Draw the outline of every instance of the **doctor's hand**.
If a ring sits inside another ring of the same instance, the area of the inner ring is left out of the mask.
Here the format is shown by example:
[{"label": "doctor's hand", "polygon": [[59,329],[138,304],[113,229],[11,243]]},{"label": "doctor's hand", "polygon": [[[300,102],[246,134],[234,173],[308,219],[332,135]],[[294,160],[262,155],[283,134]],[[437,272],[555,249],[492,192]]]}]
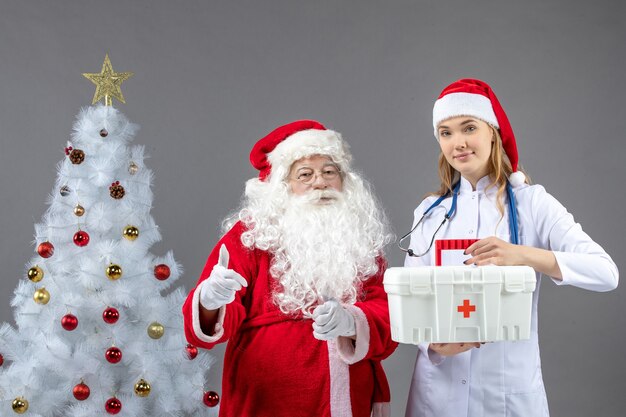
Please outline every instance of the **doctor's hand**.
[{"label": "doctor's hand", "polygon": [[467,248],[463,254],[472,256],[464,262],[467,265],[475,264],[477,266],[492,265],[505,266],[524,265],[524,254],[525,246],[512,244],[493,236],[479,240]]},{"label": "doctor's hand", "polygon": [[329,340],[334,339],[340,336],[344,336],[348,337],[356,335],[355,319],[336,299],[331,299],[315,308],[312,314],[313,321],[313,336],[319,340]]},{"label": "doctor's hand", "polygon": [[469,350],[473,348],[480,348],[480,343],[477,342],[473,343],[431,343],[428,348],[442,356],[451,356],[459,354]]},{"label": "doctor's hand", "polygon": [[209,277],[200,284],[200,295],[199,297],[200,303],[206,310],[216,310],[223,306],[232,302],[235,298],[235,293],[243,287],[247,287],[247,281],[240,274],[233,270],[228,268],[229,258],[229,254],[226,247],[223,243],[220,248],[218,262],[214,267]]},{"label": "doctor's hand", "polygon": [[488,265],[509,266],[524,265],[532,267],[535,271],[540,272],[558,280],[562,279],[562,272],[553,251],[528,246],[511,244],[493,236],[478,241],[471,245],[465,250],[465,254],[471,254],[472,257],[464,262],[467,265],[474,264],[478,266]]}]

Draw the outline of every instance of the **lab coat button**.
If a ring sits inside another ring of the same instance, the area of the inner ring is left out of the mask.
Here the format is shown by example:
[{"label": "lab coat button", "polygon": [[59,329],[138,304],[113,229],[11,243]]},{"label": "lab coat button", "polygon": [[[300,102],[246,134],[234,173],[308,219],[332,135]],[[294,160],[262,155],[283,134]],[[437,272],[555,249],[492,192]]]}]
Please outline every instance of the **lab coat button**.
[{"label": "lab coat button", "polygon": [[464,379],[460,382],[462,382],[462,384],[466,384],[466,380]]}]

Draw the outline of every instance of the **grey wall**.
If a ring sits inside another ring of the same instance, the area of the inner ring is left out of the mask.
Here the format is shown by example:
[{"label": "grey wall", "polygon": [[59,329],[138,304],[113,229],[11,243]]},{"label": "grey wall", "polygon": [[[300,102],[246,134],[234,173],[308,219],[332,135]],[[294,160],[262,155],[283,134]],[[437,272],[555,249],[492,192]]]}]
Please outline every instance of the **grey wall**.
[{"label": "grey wall", "polygon": [[[136,75],[122,86],[128,104],[117,106],[133,121],[143,126],[135,141],[146,145],[155,175],[153,215],[165,239],[152,250],[159,255],[172,248],[186,270],[183,282],[188,289],[195,281],[216,238],[220,220],[238,204],[245,180],[256,174],[247,162],[250,148],[259,137],[280,124],[299,118],[314,118],[343,133],[352,146],[357,166],[373,182],[398,234],[411,224],[413,210],[422,195],[436,187],[436,143],[432,135],[431,111],[434,98],[447,83],[464,76],[478,77],[491,83],[508,113],[519,142],[520,160],[535,182],[542,184],[569,209],[592,237],[602,244],[624,272],[624,171],[626,122],[624,70],[626,63],[623,1],[526,0],[522,1],[298,1],[114,0],[50,1],[0,0],[0,321],[12,321],[11,295],[32,253],[33,224],[40,221],[76,112],[91,101],[94,89],[81,72],[98,72],[107,51],[116,71],[134,71]],[[540,303],[540,334],[544,375],[553,416],[623,416],[626,383],[624,286],[611,293],[598,294],[545,282]],[[403,346],[386,362],[394,397],[393,416],[402,416],[416,350],[413,346]],[[392,266],[402,263],[402,255],[393,246],[387,250]],[[221,369],[215,367],[213,382],[219,384]]]}]

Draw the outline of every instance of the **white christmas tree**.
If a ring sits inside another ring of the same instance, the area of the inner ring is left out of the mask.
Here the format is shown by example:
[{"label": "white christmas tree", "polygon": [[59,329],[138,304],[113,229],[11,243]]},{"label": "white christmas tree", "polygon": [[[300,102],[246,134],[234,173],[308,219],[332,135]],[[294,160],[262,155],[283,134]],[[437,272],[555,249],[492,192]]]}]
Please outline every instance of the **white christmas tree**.
[{"label": "white christmas tree", "polygon": [[107,55],[100,74],[84,74],[98,85],[94,103],[104,98],[105,104],[85,108],[78,114],[71,140],[65,149],[66,157],[59,163],[56,183],[41,223],[35,225],[36,254],[27,265],[12,302],[17,329],[5,324],[0,327],[0,416],[7,416],[12,412],[37,417],[152,416],[212,416],[217,414],[219,398],[205,380],[213,358],[187,343],[183,333],[181,308],[186,294],[181,288],[171,290],[182,271],[171,252],[159,257],[149,253],[150,246],[162,239],[158,228],[150,214],[153,198],[151,190],[152,173],[144,164],[144,147],[130,145],[138,128],[110,104],[112,96],[124,101],[119,85],[132,73],[114,73]]}]

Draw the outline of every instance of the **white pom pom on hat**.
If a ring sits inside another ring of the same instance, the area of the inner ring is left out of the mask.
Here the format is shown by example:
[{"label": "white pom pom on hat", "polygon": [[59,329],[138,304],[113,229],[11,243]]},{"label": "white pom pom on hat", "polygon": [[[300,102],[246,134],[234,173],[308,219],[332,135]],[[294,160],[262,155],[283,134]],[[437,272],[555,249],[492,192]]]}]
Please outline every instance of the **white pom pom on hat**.
[{"label": "white pom pom on hat", "polygon": [[433,108],[433,124],[435,137],[437,137],[437,127],[443,121],[458,116],[474,116],[494,126],[499,129],[503,147],[511,164],[513,172],[509,177],[510,184],[515,187],[524,183],[526,178],[523,172],[518,171],[518,153],[514,134],[507,116],[491,87],[486,83],[480,80],[467,78],[456,81],[445,88],[437,99]]},{"label": "white pom pom on hat", "polygon": [[521,185],[525,182],[526,178],[525,174],[523,172],[519,171],[514,171],[509,177],[509,181],[512,187],[516,187]]}]

